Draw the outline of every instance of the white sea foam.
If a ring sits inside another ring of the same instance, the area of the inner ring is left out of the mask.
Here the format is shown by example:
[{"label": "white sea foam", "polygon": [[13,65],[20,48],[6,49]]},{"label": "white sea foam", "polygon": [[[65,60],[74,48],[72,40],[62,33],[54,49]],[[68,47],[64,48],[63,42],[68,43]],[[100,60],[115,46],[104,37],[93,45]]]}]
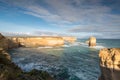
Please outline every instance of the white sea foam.
[{"label": "white sea foam", "polygon": [[57,49],[52,49],[55,50],[65,50],[63,48],[59,48]]},{"label": "white sea foam", "polygon": [[28,71],[33,69],[35,64],[34,63],[30,63],[28,64],[24,64],[26,65],[20,64],[17,65],[20,66],[23,70]]},{"label": "white sea foam", "polygon": [[38,49],[45,48],[54,48],[50,46],[45,46],[47,47],[38,47]]},{"label": "white sea foam", "polygon": [[78,73],[78,71],[75,75],[79,78],[83,80],[87,80],[86,76],[82,73]]},{"label": "white sea foam", "polygon": [[[23,70],[28,71],[32,70],[33,69],[42,69],[43,67],[43,63],[37,63],[31,62],[33,63],[23,64],[18,64],[18,66],[20,66]],[[44,71],[45,69],[47,67],[44,67]]]},{"label": "white sea foam", "polygon": [[106,47],[105,46],[99,45],[98,45],[93,48],[97,49],[101,49]]},{"label": "white sea foam", "polygon": [[[16,53],[20,53],[18,54],[12,54],[12,56],[13,56],[15,60],[17,59],[19,59],[16,63],[16,61],[13,61],[20,67],[24,70],[27,71],[34,69],[43,70],[55,75],[60,73],[61,74],[62,69],[64,73],[64,67],[68,69],[71,69],[69,70],[68,70],[71,77],[72,75],[72,79],[65,79],[68,80],[74,80],[73,76],[77,77],[77,80],[78,80],[78,77],[81,80],[88,80],[86,79],[93,80],[97,80],[97,76],[96,72],[100,72],[99,71],[95,71],[95,67],[97,69],[98,69],[96,64],[97,62],[96,58],[97,54],[96,54],[95,55],[93,59],[93,56],[91,56],[95,54],[88,54],[86,53],[90,53],[85,50],[87,50],[91,51],[88,46],[88,44],[80,42],[77,42],[74,44],[75,43],[66,45],[65,43],[64,47],[58,47],[56,48],[49,49],[50,51],[46,50],[47,49],[44,50],[44,53],[45,54],[37,54],[39,53],[39,51],[42,52],[39,50],[39,48],[49,48],[51,47],[39,47],[37,52],[36,49],[28,48],[26,48],[22,49],[22,48],[16,51]],[[97,44],[99,45],[94,48],[102,48],[105,46],[101,46],[100,44]],[[92,62],[94,63],[89,66],[88,64],[91,62]],[[52,52],[55,53],[55,57],[53,54],[51,54]],[[62,49],[65,51],[57,51],[58,50],[62,50]],[[72,48],[71,47],[72,46],[75,46],[75,48],[74,50],[74,47]],[[68,48],[68,49],[63,48],[65,47],[69,47]],[[56,54],[58,54],[61,56],[56,56]],[[77,49],[76,47],[77,45],[78,47]],[[96,53],[98,52],[95,51],[95,53]],[[80,49],[79,46],[80,46],[81,46]],[[80,70],[84,69],[83,70],[83,71]],[[77,50],[79,51],[74,51]],[[53,51],[54,49],[55,51]],[[93,68],[94,70],[92,70]],[[59,76],[58,74],[57,76]],[[22,58],[23,57],[25,58]],[[69,48],[70,47],[70,49]]]},{"label": "white sea foam", "polygon": [[61,47],[70,47],[70,45],[66,45],[66,44]]},{"label": "white sea foam", "polygon": [[[105,46],[100,45],[99,43],[97,43],[97,46],[93,47],[92,48],[95,48],[95,49],[102,49],[102,48],[105,48]],[[82,42],[80,44],[84,47],[88,47],[88,44]],[[90,48],[91,48],[91,47]]]},{"label": "white sea foam", "polygon": [[80,42],[73,42],[75,43],[66,44],[61,47],[67,47],[76,46],[80,45]]},{"label": "white sea foam", "polygon": [[70,46],[79,46],[80,44],[80,42],[77,42],[70,44]]},{"label": "white sea foam", "polygon": [[26,58],[14,58],[13,61],[14,62],[16,63],[20,61],[22,61]]},{"label": "white sea foam", "polygon": [[81,42],[80,45],[84,47],[88,47],[88,44],[87,44],[83,42]]}]

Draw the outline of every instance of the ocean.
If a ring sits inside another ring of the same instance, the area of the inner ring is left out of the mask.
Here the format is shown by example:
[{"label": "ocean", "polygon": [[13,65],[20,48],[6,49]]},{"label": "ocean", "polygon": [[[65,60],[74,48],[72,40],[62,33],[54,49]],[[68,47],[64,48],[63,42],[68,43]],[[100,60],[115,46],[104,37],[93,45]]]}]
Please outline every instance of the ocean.
[{"label": "ocean", "polygon": [[85,44],[86,39],[79,39],[73,44],[67,44],[61,47],[57,47],[55,48],[51,47],[47,47],[31,48],[21,48],[10,50],[9,52],[12,58],[13,63],[14,62],[25,71],[31,71],[29,70],[36,69],[46,71],[57,80],[98,80],[99,75],[100,77],[99,59],[98,55],[101,48],[120,48],[120,39],[98,39],[97,42],[97,46],[93,48],[89,48],[87,44]]}]

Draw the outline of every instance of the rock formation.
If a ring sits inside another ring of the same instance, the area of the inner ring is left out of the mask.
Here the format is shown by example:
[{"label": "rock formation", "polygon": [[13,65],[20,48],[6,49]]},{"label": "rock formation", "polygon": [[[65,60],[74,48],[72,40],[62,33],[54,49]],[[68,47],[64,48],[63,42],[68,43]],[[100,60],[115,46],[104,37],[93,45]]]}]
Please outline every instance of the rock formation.
[{"label": "rock formation", "polygon": [[22,38],[18,37],[19,38],[15,37],[10,39],[12,40],[12,41],[19,44],[20,45],[26,47],[34,47],[47,46],[52,46],[53,47],[60,46],[64,45],[64,40],[60,37],[20,37]]},{"label": "rock formation", "polygon": [[19,47],[19,44],[15,42],[14,42],[11,40],[5,37],[0,33],[0,48],[2,48],[6,50],[13,48],[15,48]]},{"label": "rock formation", "polygon": [[8,47],[8,41],[0,32],[0,48],[6,49],[7,51]]},{"label": "rock formation", "polygon": [[103,49],[101,49],[99,53],[100,61],[101,75],[99,79],[100,80],[120,80],[120,48],[113,48],[109,49],[105,48]]},{"label": "rock formation", "polygon": [[10,56],[4,49],[0,48],[0,80],[54,80],[46,71],[36,70],[35,69],[29,72],[23,72],[18,66],[11,62],[13,61],[10,60]]},{"label": "rock formation", "polygon": [[58,37],[46,36],[43,36],[39,37],[14,37],[10,39],[15,43],[17,43],[22,46],[27,47],[34,47],[47,46],[57,47],[58,46],[63,46],[65,42],[66,41],[70,43],[71,43],[75,42],[76,38],[74,37]]},{"label": "rock formation", "polygon": [[36,70],[35,69],[29,72],[24,72],[15,64],[11,61],[11,57],[10,56],[7,52],[6,50],[10,49],[11,48],[15,48],[19,46],[15,43],[17,42],[10,41],[12,40],[6,38],[0,34],[0,80],[54,80],[46,71]]},{"label": "rock formation", "polygon": [[92,36],[92,38],[91,36],[87,42],[89,43],[89,47],[93,47],[96,46],[96,38]]},{"label": "rock formation", "polygon": [[7,38],[3,36],[2,35],[1,33],[0,36],[0,80],[53,80],[55,79],[51,77],[46,71],[36,70],[35,69],[29,72],[24,72],[15,64],[11,61],[11,57],[10,56],[7,52],[8,49],[16,48],[20,46],[28,47],[32,47],[47,46],[51,46],[55,47],[56,46],[60,46],[64,45],[64,42],[67,41],[71,43],[73,43],[76,39],[77,38],[69,37],[50,37],[48,36],[44,37],[46,36],[40,37],[7,37]]},{"label": "rock formation", "polygon": [[61,37],[65,40],[63,41],[66,41],[70,43],[74,43],[77,39],[76,37]]}]

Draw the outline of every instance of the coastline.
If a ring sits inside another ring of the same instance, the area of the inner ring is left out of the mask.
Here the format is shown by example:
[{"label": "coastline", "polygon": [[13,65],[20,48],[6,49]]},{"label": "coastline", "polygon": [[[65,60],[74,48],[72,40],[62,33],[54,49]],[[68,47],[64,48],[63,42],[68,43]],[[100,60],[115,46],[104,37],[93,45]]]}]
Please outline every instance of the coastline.
[{"label": "coastline", "polygon": [[[28,72],[25,72],[19,67],[14,63],[11,61],[11,57],[7,51],[7,50],[15,48],[16,48],[20,47],[15,43],[6,38],[0,34],[0,80],[53,80],[55,79],[51,76],[45,71],[38,70],[34,69]],[[9,43],[10,42],[12,43]]]},{"label": "coastline", "polygon": [[[0,80],[37,80],[35,79],[42,80],[56,80],[54,79],[55,77],[54,75],[54,78],[48,74],[48,70],[46,73],[46,71],[38,70],[34,69],[29,71],[30,72],[25,72],[19,67],[14,63],[11,60],[11,56],[10,56],[8,52],[7,54],[7,50],[17,48],[19,48],[19,46],[15,46],[13,45],[15,44],[11,43],[12,44],[9,48],[8,46],[11,44],[8,44],[8,42],[6,38],[2,36],[0,39],[1,39],[1,43],[3,40],[3,43],[0,44],[6,44],[1,48],[0,49],[0,62],[1,60],[0,65]],[[114,77],[115,76],[118,75],[119,77],[119,71],[117,71],[117,74],[116,72],[114,76],[114,73],[114,72],[109,73],[109,71],[113,71],[115,69],[111,70],[113,69],[111,67],[110,70],[107,70],[110,68],[106,68],[110,66],[106,66],[106,65],[110,65],[109,64],[109,60],[105,62],[107,62],[108,62],[108,63],[106,63],[104,66],[104,62],[103,57],[104,59],[105,55],[110,54],[113,54],[113,53],[112,52],[112,50],[113,50],[114,53],[115,52],[119,49],[107,49],[109,48],[105,49],[103,49],[99,51],[99,56],[100,62],[99,62],[102,75],[101,73],[101,77],[99,77],[99,80],[107,80],[107,77],[109,77],[109,80],[113,80],[115,78],[115,80],[117,80],[119,79]],[[119,54],[119,52],[115,53],[114,54],[115,54]],[[116,64],[119,65],[119,64],[120,63]],[[63,75],[65,74],[63,73],[62,73]],[[111,57],[113,57],[112,55]],[[119,61],[118,59],[117,61]]]}]

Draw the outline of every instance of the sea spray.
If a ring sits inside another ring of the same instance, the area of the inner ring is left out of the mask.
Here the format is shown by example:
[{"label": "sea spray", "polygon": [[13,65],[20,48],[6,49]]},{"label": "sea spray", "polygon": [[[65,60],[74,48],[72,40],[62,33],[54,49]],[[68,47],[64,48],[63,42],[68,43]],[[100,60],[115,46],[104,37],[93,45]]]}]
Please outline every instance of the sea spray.
[{"label": "sea spray", "polygon": [[[100,74],[99,63],[98,52],[100,48],[106,47],[110,45],[112,41],[102,40],[98,40],[97,42],[97,46],[93,48],[89,48],[85,42],[80,40],[76,44],[78,45],[67,45],[70,47],[64,47],[46,48],[24,48],[14,49],[10,51],[10,53],[14,62],[23,69],[23,70],[28,71],[32,69],[34,69],[43,70],[48,72],[58,80],[87,80],[85,79],[93,80],[97,80]],[[114,43],[113,46],[117,45],[116,46],[116,48],[119,44],[119,40],[116,40],[118,44]],[[107,43],[111,42],[110,43],[110,44]]]}]

